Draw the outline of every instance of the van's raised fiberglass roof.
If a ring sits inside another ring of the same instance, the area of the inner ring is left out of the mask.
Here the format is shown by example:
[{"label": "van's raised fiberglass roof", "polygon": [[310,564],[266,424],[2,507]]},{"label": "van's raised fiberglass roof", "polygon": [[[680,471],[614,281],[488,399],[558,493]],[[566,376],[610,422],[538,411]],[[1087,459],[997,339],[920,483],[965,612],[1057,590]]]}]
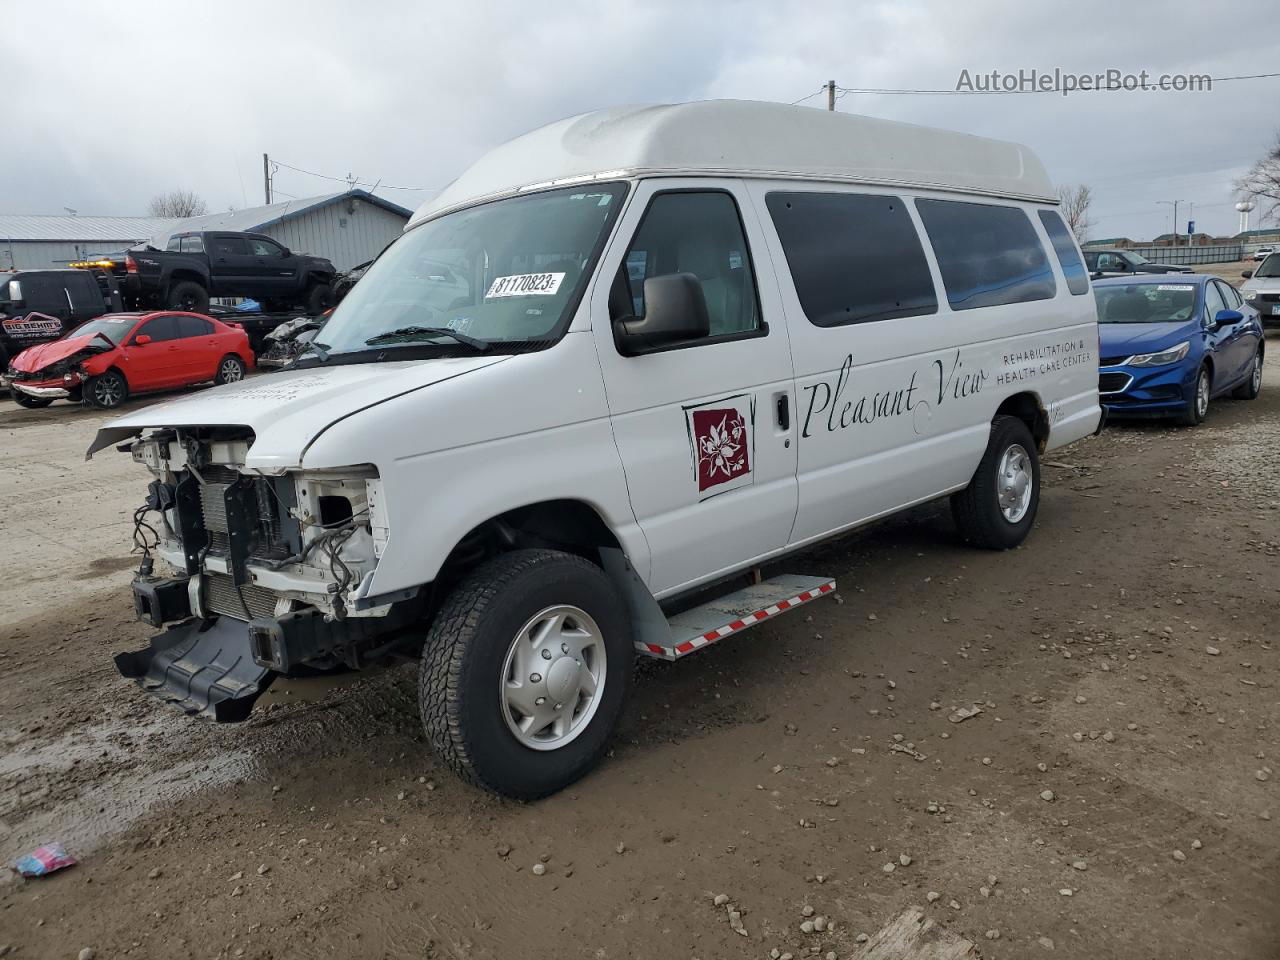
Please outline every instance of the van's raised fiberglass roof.
[{"label": "van's raised fiberglass roof", "polygon": [[670,105],[617,107],[564,119],[522,135],[490,151],[414,214],[408,226],[441,212],[481,200],[567,182],[614,179],[642,175],[743,176],[808,179],[928,188],[1057,203],[1054,189],[1034,152],[1018,144],[870,117],[767,102],[712,100]]}]

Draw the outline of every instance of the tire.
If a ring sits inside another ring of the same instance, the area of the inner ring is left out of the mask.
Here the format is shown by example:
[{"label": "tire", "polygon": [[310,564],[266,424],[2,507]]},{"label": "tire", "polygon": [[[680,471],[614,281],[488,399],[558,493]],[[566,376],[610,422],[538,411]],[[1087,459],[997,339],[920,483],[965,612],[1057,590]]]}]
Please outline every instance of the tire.
[{"label": "tire", "polygon": [[43,398],[30,396],[11,388],[11,396],[15,403],[24,408],[29,409],[40,409],[48,406],[53,402],[53,398]]},{"label": "tire", "polygon": [[969,485],[951,498],[953,517],[963,539],[973,545],[984,549],[1005,550],[1020,545],[1030,532],[1037,512],[1040,493],[1040,466],[1036,444],[1030,430],[1022,420],[1013,416],[997,415],[992,422],[988,445]]},{"label": "tire", "polygon": [[[462,778],[489,791],[520,800],[534,800],[561,790],[587,773],[602,756],[629,691],[634,658],[630,625],[622,599],[603,570],[582,558],[562,552],[540,549],[512,551],[482,565],[453,590],[437,613],[426,639],[420,668],[419,703],[426,735],[436,753]],[[540,647],[533,642],[534,628],[553,623],[558,615],[568,632]],[[541,704],[540,719],[529,723],[526,734],[518,733],[522,717],[512,700]],[[555,714],[555,696],[574,701],[572,712]],[[595,696],[581,688],[585,671],[595,676]],[[580,655],[562,642],[590,643]],[[552,726],[538,726],[549,716],[556,719]],[[525,689],[525,670],[532,681]]]},{"label": "tire", "polygon": [[209,292],[200,284],[194,281],[179,281],[171,286],[167,298],[167,305],[169,309],[201,313],[207,313],[210,299]]},{"label": "tire", "polygon": [[246,374],[246,367],[242,359],[234,354],[229,354],[220,359],[213,383],[220,385],[238,382],[244,379]]},{"label": "tire", "polygon": [[1248,400],[1256,399],[1261,389],[1264,355],[1263,350],[1259,349],[1255,354],[1249,375],[1245,382],[1235,389],[1232,394],[1234,398]]},{"label": "tire", "polygon": [[327,283],[317,283],[310,287],[305,298],[305,306],[309,316],[318,316],[334,304],[334,294],[332,285]]},{"label": "tire", "polygon": [[127,380],[119,371],[112,369],[102,374],[88,379],[84,384],[82,394],[84,402],[100,409],[114,409],[120,406],[127,400],[129,393]]},{"label": "tire", "polygon": [[1187,426],[1196,426],[1203,422],[1208,410],[1212,389],[1212,377],[1208,365],[1200,366],[1197,376],[1195,387],[1183,410],[1178,419],[1181,424]]}]

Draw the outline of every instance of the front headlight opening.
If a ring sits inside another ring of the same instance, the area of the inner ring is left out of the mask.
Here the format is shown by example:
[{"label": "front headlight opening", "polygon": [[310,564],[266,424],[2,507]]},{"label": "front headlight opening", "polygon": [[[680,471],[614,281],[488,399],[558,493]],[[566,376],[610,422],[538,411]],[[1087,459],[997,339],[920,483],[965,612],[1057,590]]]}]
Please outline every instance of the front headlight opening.
[{"label": "front headlight opening", "polygon": [[1154,367],[1172,364],[1180,361],[1186,357],[1190,348],[1190,341],[1185,341],[1169,349],[1154,353],[1135,355],[1125,361],[1125,365],[1141,367]]}]

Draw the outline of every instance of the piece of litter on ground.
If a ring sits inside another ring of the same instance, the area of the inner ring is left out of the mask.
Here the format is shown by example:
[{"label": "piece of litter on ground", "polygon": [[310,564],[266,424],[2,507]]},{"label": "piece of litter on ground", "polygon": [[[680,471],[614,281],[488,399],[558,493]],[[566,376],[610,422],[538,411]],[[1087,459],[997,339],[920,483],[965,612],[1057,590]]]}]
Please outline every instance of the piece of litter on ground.
[{"label": "piece of litter on ground", "polygon": [[14,867],[23,877],[36,877],[45,875],[76,864],[75,858],[70,855],[60,843],[52,843],[40,847],[30,853],[18,858],[14,863]]},{"label": "piece of litter on ground", "polygon": [[970,707],[962,707],[953,712],[948,718],[951,723],[958,723],[976,716],[982,713],[982,706],[976,706]]}]

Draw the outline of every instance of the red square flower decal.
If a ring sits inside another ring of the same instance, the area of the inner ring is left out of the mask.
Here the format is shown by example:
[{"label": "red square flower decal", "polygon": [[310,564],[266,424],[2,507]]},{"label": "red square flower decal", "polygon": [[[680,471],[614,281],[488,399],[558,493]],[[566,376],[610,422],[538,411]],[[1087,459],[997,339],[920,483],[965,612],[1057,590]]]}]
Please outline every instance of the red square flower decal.
[{"label": "red square flower decal", "polygon": [[693,410],[692,417],[695,450],[697,455],[697,478],[700,492],[750,473],[747,426],[741,411],[731,408]]}]

